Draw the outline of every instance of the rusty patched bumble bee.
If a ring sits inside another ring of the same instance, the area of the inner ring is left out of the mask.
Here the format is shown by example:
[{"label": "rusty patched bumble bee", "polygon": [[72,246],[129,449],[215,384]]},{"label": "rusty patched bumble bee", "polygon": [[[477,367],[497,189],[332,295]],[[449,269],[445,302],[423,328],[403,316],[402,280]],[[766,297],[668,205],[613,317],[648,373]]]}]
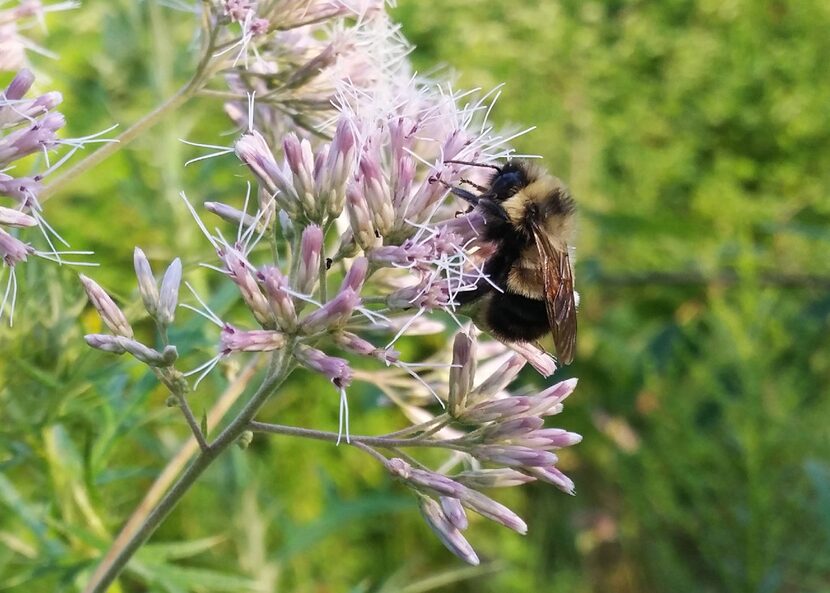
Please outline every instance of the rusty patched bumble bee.
[{"label": "rusty patched bumble bee", "polygon": [[559,179],[550,175],[539,166],[525,161],[512,161],[500,167],[459,161],[448,161],[468,165],[489,167],[496,170],[485,187],[472,184],[480,193],[475,194],[459,187],[449,188],[454,195],[469,203],[484,219],[483,239],[497,246],[484,265],[485,278],[480,279],[473,290],[459,293],[456,299],[481,327],[503,341],[534,342],[550,331],[559,361],[567,365],[573,360],[577,329],[577,297],[568,245],[573,229],[575,205],[567,189]]}]

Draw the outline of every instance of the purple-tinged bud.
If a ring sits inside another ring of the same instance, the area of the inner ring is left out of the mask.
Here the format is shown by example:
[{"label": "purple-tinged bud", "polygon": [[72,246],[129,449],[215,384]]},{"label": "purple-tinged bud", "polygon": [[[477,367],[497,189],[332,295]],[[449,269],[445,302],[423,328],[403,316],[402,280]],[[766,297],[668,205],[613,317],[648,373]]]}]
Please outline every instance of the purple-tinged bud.
[{"label": "purple-tinged bud", "polygon": [[329,43],[322,51],[295,69],[289,78],[285,83],[283,88],[287,89],[300,87],[319,75],[324,70],[330,66],[336,59],[338,54],[334,43]]},{"label": "purple-tinged bud", "polygon": [[399,458],[394,458],[386,460],[386,467],[392,475],[404,481],[409,485],[417,490],[430,492],[438,495],[458,498],[466,494],[467,488],[444,475],[434,472],[414,468],[407,462]]},{"label": "purple-tinged bud", "polygon": [[569,477],[553,466],[547,467],[530,467],[526,468],[527,472],[536,478],[547,483],[551,484],[560,490],[571,495],[575,495],[575,484]]},{"label": "purple-tinged bud", "polygon": [[495,396],[502,392],[513,380],[527,363],[523,356],[517,355],[513,356],[504,363],[498,369],[471,392],[469,399],[470,403],[476,403],[490,400]]},{"label": "purple-tinged bud", "polygon": [[393,349],[382,349],[378,348],[366,340],[350,332],[340,332],[335,336],[335,340],[338,345],[344,349],[356,354],[364,356],[371,356],[377,358],[388,365],[400,361],[400,353]]},{"label": "purple-tinged bud", "polygon": [[272,325],[274,321],[268,301],[259,288],[251,265],[243,254],[235,248],[226,247],[216,250],[225,265],[229,276],[238,287],[241,295],[246,304],[260,324],[264,326]]},{"label": "purple-tinged bud", "polygon": [[311,347],[305,346],[300,346],[295,349],[295,355],[300,362],[309,369],[324,375],[338,388],[345,388],[350,384],[353,374],[346,360],[339,358],[330,356],[321,351]]},{"label": "purple-tinged bud", "polygon": [[91,334],[85,336],[85,341],[93,348],[120,355],[121,354],[128,353],[141,362],[153,367],[170,367],[178,358],[176,347],[168,344],[161,353],[134,340],[121,336],[114,336],[102,334]]},{"label": "purple-tinged bud", "polygon": [[558,460],[557,456],[551,452],[527,447],[511,445],[480,445],[473,448],[471,454],[483,461],[489,461],[512,467],[541,467],[555,464]]},{"label": "purple-tinged bud", "polygon": [[460,501],[463,505],[479,514],[505,526],[523,535],[527,533],[527,524],[515,513],[508,508],[483,494],[474,490],[467,489],[465,496],[461,497]]},{"label": "purple-tinged bud", "polygon": [[235,145],[236,154],[251,170],[269,194],[273,196],[281,208],[285,210],[291,216],[296,216],[300,211],[297,199],[286,175],[279,166],[265,140],[256,130],[242,136]]},{"label": "purple-tinged bud", "polygon": [[5,176],[0,173],[0,195],[14,199],[24,206],[31,206],[36,204],[35,199],[41,190],[42,184],[39,177],[4,178]]},{"label": "purple-tinged bud", "polygon": [[357,149],[356,140],[351,123],[343,117],[338,123],[324,167],[327,172],[325,183],[321,182],[319,190],[321,196],[325,196],[326,210],[330,217],[334,218],[339,216],[343,211],[348,182],[354,172]]},{"label": "purple-tinged bud", "polygon": [[518,439],[539,430],[544,425],[544,420],[537,416],[526,416],[488,425],[482,433],[482,441],[491,443],[499,441],[507,441],[512,444],[521,444],[527,446],[532,446],[525,443],[518,443],[513,439]]},{"label": "purple-tinged bud", "polygon": [[533,405],[533,402],[531,398],[523,396],[513,396],[497,400],[483,402],[467,409],[460,415],[459,419],[465,422],[480,424],[500,420],[505,420],[519,416],[527,416]]},{"label": "purple-tinged bud", "polygon": [[382,171],[377,155],[364,154],[361,158],[359,168],[363,197],[371,214],[374,227],[383,237],[394,229],[395,217],[391,193]]},{"label": "purple-tinged bud", "polygon": [[449,373],[448,411],[452,417],[459,417],[467,407],[467,397],[474,381],[476,366],[476,342],[474,333],[459,332],[454,339],[452,366]]},{"label": "purple-tinged bud", "polygon": [[468,526],[468,520],[463,506],[458,499],[444,496],[438,498],[444,514],[451,524],[459,530],[465,530]]},{"label": "purple-tinged bud", "polygon": [[402,218],[406,210],[403,206],[410,197],[416,173],[416,164],[413,158],[408,155],[403,155],[397,162],[397,174],[394,183],[393,203],[398,214],[398,225],[404,222]]},{"label": "purple-tinged bud", "polygon": [[146,310],[151,317],[156,318],[158,314],[159,302],[159,298],[158,287],[149,262],[145,254],[139,247],[135,247],[134,252],[134,267],[136,274],[139,291]]},{"label": "purple-tinged bud", "polygon": [[56,111],[46,115],[27,128],[15,131],[0,140],[0,161],[6,161],[12,158],[19,158],[54,146],[57,140],[55,135],[56,131],[66,124],[64,116]]},{"label": "purple-tinged bud", "polygon": [[33,227],[38,225],[37,220],[33,217],[26,214],[18,210],[13,209],[0,206],[0,224],[7,226],[18,227]]},{"label": "purple-tinged bud", "polygon": [[129,338],[133,338],[133,331],[124,314],[117,306],[109,295],[96,282],[81,273],[79,277],[82,283],[91,303],[99,314],[102,320],[109,328],[115,334]]},{"label": "purple-tinged bud", "polygon": [[204,207],[210,212],[216,215],[226,221],[235,224],[241,224],[246,227],[252,226],[255,222],[255,218],[248,214],[229,205],[219,202],[205,202]]},{"label": "purple-tinged bud", "polygon": [[175,312],[178,302],[178,295],[182,277],[182,265],[179,258],[175,258],[168,267],[162,279],[160,288],[158,314],[156,318],[159,324],[166,327],[172,324],[175,316]]},{"label": "purple-tinged bud", "polygon": [[320,227],[316,225],[310,225],[304,229],[301,240],[300,253],[300,258],[297,275],[296,289],[300,292],[306,294],[311,294],[315,287],[318,278],[322,254],[323,244],[323,233]]},{"label": "purple-tinged bud", "polygon": [[126,349],[122,341],[129,340],[121,336],[114,336],[107,334],[89,334],[84,336],[85,340],[90,347],[106,352],[120,355],[126,353]]},{"label": "purple-tinged bud", "polygon": [[446,548],[459,558],[471,565],[478,565],[480,561],[472,547],[457,528],[453,525],[445,515],[440,505],[432,498],[425,496],[419,496],[421,514],[426,522]]},{"label": "purple-tinged bud", "polygon": [[554,428],[538,430],[524,435],[518,435],[512,438],[507,436],[507,438],[511,444],[540,449],[559,449],[577,444],[582,441],[582,436],[576,433],[569,432],[563,429]]},{"label": "purple-tinged bud", "polygon": [[515,470],[508,468],[500,468],[496,469],[484,469],[467,471],[453,476],[453,479],[468,487],[476,490],[489,488],[508,487],[518,486],[535,480],[535,478]]},{"label": "purple-tinged bud", "polygon": [[0,258],[4,263],[10,267],[14,267],[18,263],[26,261],[29,254],[33,253],[33,249],[25,243],[14,237],[0,228]]},{"label": "purple-tinged bud", "polygon": [[367,277],[368,269],[368,261],[365,257],[360,257],[355,259],[346,274],[340,288],[341,291],[349,289],[359,294]]},{"label": "purple-tinged bud", "polygon": [[4,99],[15,101],[24,97],[34,83],[35,77],[32,71],[27,68],[22,68],[17,74],[6,89],[3,95]]},{"label": "purple-tinged bud", "polygon": [[353,290],[346,288],[338,293],[335,297],[313,312],[307,315],[301,322],[301,326],[304,333],[309,334],[317,333],[326,329],[339,327],[345,324],[350,318],[354,309],[360,305],[361,299]]},{"label": "purple-tinged bud", "polygon": [[287,164],[292,174],[294,190],[305,212],[310,214],[316,211],[316,202],[314,194],[314,157],[310,143],[307,139],[300,140],[295,133],[289,133],[283,141],[283,147]]},{"label": "purple-tinged bud", "polygon": [[368,251],[375,247],[379,247],[382,243],[381,237],[380,233],[376,231],[369,208],[359,189],[354,185],[350,185],[347,191],[346,206],[350,224],[354,239],[359,246],[365,251]]},{"label": "purple-tinged bud", "polygon": [[561,410],[561,402],[571,394],[577,386],[578,378],[572,378],[560,382],[546,389],[532,398],[533,405],[530,413],[534,415],[546,416],[558,414]]},{"label": "purple-tinged bud", "polygon": [[281,349],[285,344],[285,336],[280,332],[269,330],[250,330],[246,331],[238,329],[226,324],[223,328],[220,334],[220,344],[219,349],[221,353],[227,355],[233,352],[249,352],[272,351]]},{"label": "purple-tinged bud", "polygon": [[523,356],[543,377],[549,377],[554,373],[557,367],[554,359],[548,354],[535,345],[524,342],[515,342],[509,344],[512,349]]},{"label": "purple-tinged bud", "polygon": [[261,269],[257,275],[258,279],[262,284],[278,327],[283,331],[291,333],[298,328],[298,319],[293,300],[287,289],[289,285],[287,278],[275,266],[269,266]]}]

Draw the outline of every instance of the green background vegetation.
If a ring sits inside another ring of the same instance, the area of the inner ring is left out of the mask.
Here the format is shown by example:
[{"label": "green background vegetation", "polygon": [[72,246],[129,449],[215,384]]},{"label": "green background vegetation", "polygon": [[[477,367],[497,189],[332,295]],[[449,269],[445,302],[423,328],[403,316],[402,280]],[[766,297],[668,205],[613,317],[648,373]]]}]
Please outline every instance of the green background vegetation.
[{"label": "green background vegetation", "polygon": [[[527,518],[531,532],[523,538],[483,521],[473,522],[469,538],[490,565],[469,570],[445,551],[419,519],[413,500],[357,451],[320,443],[261,438],[246,453],[235,449],[212,468],[143,550],[134,570],[121,581],[121,591],[334,591],[643,592],[793,592],[830,590],[830,350],[827,336],[830,311],[830,76],[830,3],[818,1],[700,0],[508,3],[471,0],[402,0],[394,12],[418,50],[412,56],[420,71],[442,62],[458,72],[458,87],[506,85],[494,117],[500,123],[539,126],[517,143],[521,152],[544,154],[547,166],[570,184],[581,208],[577,277],[581,298],[579,356],[560,376],[580,376],[580,385],[558,423],[585,436],[562,462],[577,484],[576,498],[537,484],[497,495]],[[16,326],[0,332],[0,591],[78,591],[98,556],[187,435],[186,426],[150,376],[137,366],[85,349],[80,336],[96,328],[71,271],[34,261],[21,268],[23,285]],[[243,171],[230,158],[182,168],[196,153],[176,139],[225,144],[230,127],[215,101],[200,99],[49,201],[48,217],[77,247],[94,249],[103,266],[94,276],[133,304],[132,245],[142,245],[158,267],[178,254],[220,311],[227,308],[234,294],[194,268],[209,252],[175,196],[184,188],[194,200],[241,201]],[[62,90],[71,135],[84,135],[118,122],[130,123],[175,90],[188,74],[193,22],[153,1],[88,0],[81,9],[51,18],[47,46],[61,57],[37,60],[44,87]],[[305,375],[264,413],[288,423],[334,426],[338,407],[330,387]],[[400,426],[398,413],[378,405],[376,392],[355,389],[352,416],[363,433]],[[193,361],[204,359],[216,336],[185,312],[177,337],[194,345]],[[216,372],[201,393],[219,393],[226,380]],[[205,394],[196,411],[213,405]]]}]

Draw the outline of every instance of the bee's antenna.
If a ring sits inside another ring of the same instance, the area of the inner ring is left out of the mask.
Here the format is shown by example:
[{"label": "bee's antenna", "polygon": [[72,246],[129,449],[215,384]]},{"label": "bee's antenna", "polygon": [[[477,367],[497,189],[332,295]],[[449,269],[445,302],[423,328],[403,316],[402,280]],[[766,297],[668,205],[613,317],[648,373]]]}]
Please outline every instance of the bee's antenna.
[{"label": "bee's antenna", "polygon": [[495,165],[484,163],[477,163],[468,161],[454,160],[445,160],[444,163],[459,164],[477,167],[488,168],[494,169],[500,173],[503,172],[501,168]]}]

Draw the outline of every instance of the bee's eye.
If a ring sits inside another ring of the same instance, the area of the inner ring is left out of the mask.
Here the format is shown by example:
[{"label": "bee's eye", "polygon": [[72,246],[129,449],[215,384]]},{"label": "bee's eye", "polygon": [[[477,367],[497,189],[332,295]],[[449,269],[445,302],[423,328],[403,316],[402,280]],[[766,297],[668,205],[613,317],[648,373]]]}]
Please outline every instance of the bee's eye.
[{"label": "bee's eye", "polygon": [[510,197],[520,190],[524,183],[524,178],[521,172],[517,171],[502,173],[497,175],[492,184],[492,191],[498,201],[502,201]]}]

